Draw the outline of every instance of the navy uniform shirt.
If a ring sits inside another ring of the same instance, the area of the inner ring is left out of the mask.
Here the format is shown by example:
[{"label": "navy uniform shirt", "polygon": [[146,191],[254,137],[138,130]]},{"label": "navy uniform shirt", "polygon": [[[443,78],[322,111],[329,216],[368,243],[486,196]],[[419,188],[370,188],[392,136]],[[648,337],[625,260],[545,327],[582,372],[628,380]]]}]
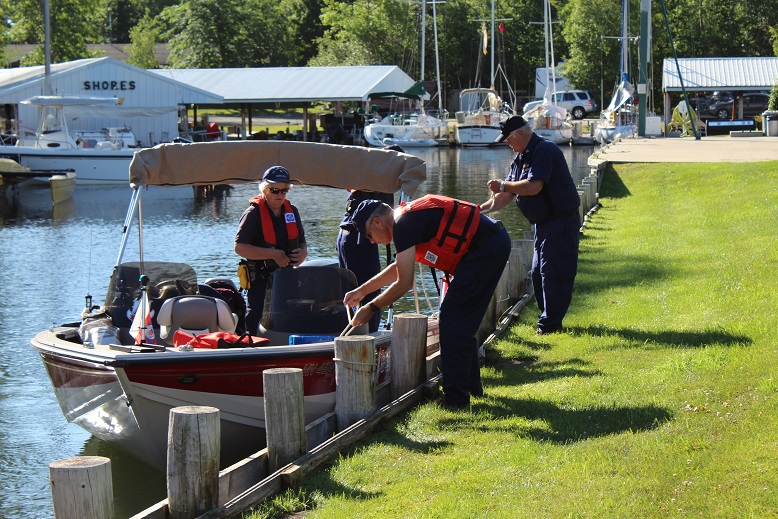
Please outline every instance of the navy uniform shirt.
[{"label": "navy uniform shirt", "polygon": [[516,202],[523,215],[533,224],[541,224],[553,218],[576,210],[580,204],[578,193],[562,151],[555,143],[546,140],[534,133],[524,152],[517,154],[511,166],[507,181],[531,180],[540,180],[545,182],[541,192],[533,196],[525,196],[516,195]]}]

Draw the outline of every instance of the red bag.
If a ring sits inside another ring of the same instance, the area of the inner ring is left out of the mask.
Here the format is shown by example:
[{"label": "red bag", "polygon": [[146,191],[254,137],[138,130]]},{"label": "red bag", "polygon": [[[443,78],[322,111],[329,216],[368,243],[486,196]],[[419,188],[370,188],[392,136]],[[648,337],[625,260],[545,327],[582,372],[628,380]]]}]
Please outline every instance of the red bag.
[{"label": "red bag", "polygon": [[253,336],[246,334],[240,335],[223,332],[214,332],[206,334],[194,335],[180,330],[176,330],[174,336],[174,343],[175,347],[190,345],[196,348],[210,349],[240,347],[246,347],[259,346],[270,341],[268,338]]}]

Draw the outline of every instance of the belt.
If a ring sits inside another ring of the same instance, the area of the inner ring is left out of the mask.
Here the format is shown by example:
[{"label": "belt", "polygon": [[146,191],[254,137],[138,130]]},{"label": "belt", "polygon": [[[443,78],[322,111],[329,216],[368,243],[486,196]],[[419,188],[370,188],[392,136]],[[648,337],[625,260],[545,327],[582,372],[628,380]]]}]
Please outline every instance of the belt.
[{"label": "belt", "polygon": [[469,249],[473,249],[477,247],[492,237],[496,234],[505,229],[504,224],[500,221],[496,219],[495,224],[486,229],[477,231],[476,235],[474,236]]},{"label": "belt", "polygon": [[544,224],[551,221],[572,216],[579,215],[579,211],[577,207],[573,209],[559,213],[553,215],[541,222],[537,222],[537,224]]}]

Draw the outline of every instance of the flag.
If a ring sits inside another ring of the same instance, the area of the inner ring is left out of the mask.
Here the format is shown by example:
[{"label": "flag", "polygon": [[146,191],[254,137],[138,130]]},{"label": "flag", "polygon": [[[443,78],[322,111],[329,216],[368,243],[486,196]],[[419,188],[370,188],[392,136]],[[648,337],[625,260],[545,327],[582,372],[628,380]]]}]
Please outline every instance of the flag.
[{"label": "flag", "polygon": [[482,24],[483,40],[483,54],[485,55],[487,54],[488,40],[488,36],[487,29],[485,23]]},{"label": "flag", "polygon": [[151,344],[156,344],[155,336],[151,321],[151,310],[146,290],[142,290],[142,294],[130,328],[130,334],[134,339],[136,344],[146,343]]},{"label": "flag", "polygon": [[503,22],[500,22],[498,29],[501,34],[504,33],[505,29],[505,26]]}]

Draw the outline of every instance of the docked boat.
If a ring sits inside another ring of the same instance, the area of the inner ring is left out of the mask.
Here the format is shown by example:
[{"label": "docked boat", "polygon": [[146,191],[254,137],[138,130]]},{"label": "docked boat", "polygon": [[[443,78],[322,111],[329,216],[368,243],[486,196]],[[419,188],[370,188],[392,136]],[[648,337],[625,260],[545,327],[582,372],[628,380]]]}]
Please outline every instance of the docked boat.
[{"label": "docked boat", "polygon": [[509,118],[511,114],[507,108],[495,89],[488,88],[463,89],[460,94],[460,111],[456,112],[456,122],[455,137],[456,143],[462,146],[492,146],[501,133],[500,124]]},{"label": "docked boat", "polygon": [[140,147],[130,128],[109,128],[86,132],[69,131],[67,119],[77,114],[84,116],[97,113],[105,113],[118,105],[119,99],[81,96],[36,96],[21,102],[38,107],[38,122],[34,131],[22,131],[13,145],[0,145],[0,157],[9,158],[32,170],[71,170],[76,172],[77,183],[86,184],[126,184],[128,168],[134,153]]},{"label": "docked boat", "polygon": [[384,117],[379,120],[368,123],[364,129],[364,139],[370,145],[376,147],[383,147],[393,144],[397,144],[403,147],[431,147],[441,145],[448,145],[448,125],[445,121],[419,111],[406,114],[393,113]]},{"label": "docked boat", "polygon": [[634,97],[634,87],[629,81],[628,66],[629,54],[628,49],[629,39],[628,30],[629,8],[629,0],[622,0],[622,17],[621,38],[620,73],[619,79],[614,90],[613,96],[607,108],[602,111],[594,136],[595,140],[601,144],[609,143],[620,137],[628,137],[636,134],[638,121],[638,107]]},{"label": "docked boat", "polygon": [[557,106],[550,102],[545,102],[529,110],[523,116],[535,133],[546,139],[558,144],[569,144],[573,138],[573,127],[569,120],[567,112],[564,108]]},{"label": "docked boat", "polygon": [[52,203],[56,204],[67,199],[71,198],[75,185],[76,177],[75,172],[54,170],[53,171],[33,170],[23,166],[11,159],[5,158],[0,158],[0,185],[4,185],[9,184],[15,187],[21,183],[32,180],[40,180],[46,182],[50,188]]},{"label": "docked boat", "polygon": [[[157,262],[146,259],[153,251],[143,244],[143,191],[175,186],[251,183],[260,181],[265,168],[280,163],[293,172],[303,172],[294,182],[324,186],[413,194],[425,176],[425,163],[412,155],[386,150],[290,141],[243,141],[164,145],[138,151],[130,167],[131,196],[118,256],[103,306],[96,306],[88,299],[80,320],[39,332],[30,343],[39,352],[65,417],[99,438],[113,444],[153,466],[164,468],[169,410],[182,405],[214,406],[220,410],[223,466],[262,448],[264,423],[262,372],[268,368],[297,367],[303,370],[305,411],[307,424],[335,408],[334,338],[346,330],[350,315],[342,302],[346,292],[356,287],[356,276],[333,261],[315,260],[273,272],[268,292],[269,298],[258,335],[249,343],[235,342],[238,319],[233,296],[242,297],[224,272],[196,272],[190,265],[196,258],[182,253],[181,262]],[[383,330],[375,334],[379,384],[388,377],[387,362],[391,349],[391,333]],[[185,333],[224,332],[222,347],[202,348]],[[437,350],[437,322],[430,318],[428,330],[428,354]],[[137,229],[139,254],[129,261],[126,247],[133,228]]]}]

